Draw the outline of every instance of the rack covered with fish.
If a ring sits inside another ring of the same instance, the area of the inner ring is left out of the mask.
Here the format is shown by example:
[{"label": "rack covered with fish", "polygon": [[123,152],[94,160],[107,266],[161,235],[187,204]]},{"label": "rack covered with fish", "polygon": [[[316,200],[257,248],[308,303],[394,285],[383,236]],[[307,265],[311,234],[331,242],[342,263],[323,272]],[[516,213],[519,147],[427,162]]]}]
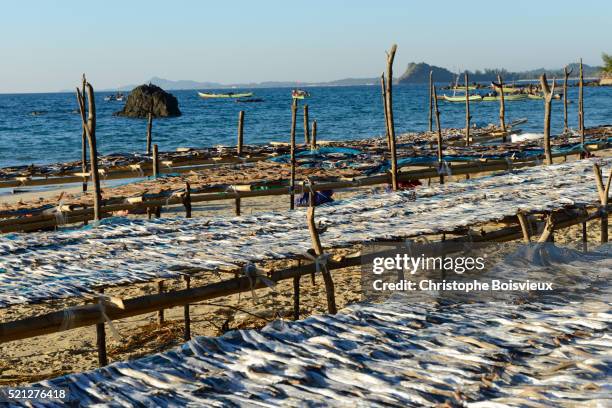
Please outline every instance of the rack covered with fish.
[{"label": "rack covered with fish", "polygon": [[[609,406],[611,392],[609,377],[611,368],[610,351],[612,247],[607,245],[587,254],[571,251],[560,252],[542,265],[519,251],[499,265],[505,277],[526,276],[549,276],[551,265],[555,270],[555,278],[565,283],[558,291],[518,302],[480,302],[460,303],[416,302],[409,297],[397,296],[382,304],[363,303],[351,305],[338,315],[313,316],[298,322],[275,321],[260,330],[236,330],[219,337],[198,337],[172,350],[133,360],[114,363],[101,369],[72,374],[38,383],[33,387],[62,387],[68,389],[71,398],[82,405],[109,404],[120,406],[364,406],[372,407],[404,406],[465,406],[470,407],[517,406],[544,407]],[[52,406],[43,400],[33,406]]]},{"label": "rack covered with fish", "polygon": [[[0,235],[0,306],[34,302],[92,292],[96,287],[146,281],[156,278],[174,276],[196,269],[200,271],[237,268],[249,262],[301,257],[311,246],[304,209],[291,212],[267,212],[249,216],[178,219],[134,220],[119,218],[105,219],[99,226],[48,233]],[[399,239],[426,234],[450,232],[516,215],[518,210],[537,212],[597,204],[598,200],[592,167],[594,160],[589,159],[448,184],[383,194],[370,192],[322,206],[317,217],[324,232],[321,237],[326,247],[345,247],[369,241]],[[606,167],[612,163],[611,159],[601,161]]]}]

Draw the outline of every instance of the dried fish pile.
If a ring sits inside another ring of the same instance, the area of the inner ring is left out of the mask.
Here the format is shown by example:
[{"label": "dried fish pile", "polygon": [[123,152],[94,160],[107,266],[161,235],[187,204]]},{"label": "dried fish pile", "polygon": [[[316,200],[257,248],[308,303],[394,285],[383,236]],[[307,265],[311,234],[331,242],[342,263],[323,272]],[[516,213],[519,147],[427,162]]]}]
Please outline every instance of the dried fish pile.
[{"label": "dried fish pile", "polygon": [[[237,267],[247,262],[293,258],[303,255],[311,246],[304,208],[290,212],[267,212],[249,216],[179,219],[136,220],[121,218],[105,219],[99,227],[27,234],[7,234],[0,236],[0,307],[76,295],[90,291],[95,287],[145,281],[158,277],[176,276],[186,269],[216,270],[220,267]],[[346,247],[356,243],[386,239],[399,239],[426,234],[446,232],[497,220],[516,214],[519,209],[526,211],[542,211],[596,203],[598,199],[592,168],[594,160],[585,160],[544,167],[537,167],[510,173],[432,187],[417,188],[415,201],[413,191],[384,194],[366,193],[321,207],[317,212],[317,220],[325,230],[321,238],[325,247]],[[612,164],[611,159],[600,161],[604,167]]]},{"label": "dried fish pile", "polygon": [[533,302],[416,303],[400,295],[383,304],[354,304],[340,314],[315,316],[296,322],[275,321],[261,330],[233,331],[221,337],[199,337],[173,350],[135,360],[115,363],[102,369],[60,377],[34,386],[68,387],[72,399],[84,406],[99,404],[106,406],[326,406],[411,407],[434,406],[501,407],[545,407],[608,406],[612,403],[610,379],[612,368],[610,326],[612,291],[609,284],[612,271],[612,246],[607,245],[590,254],[568,251],[540,266],[534,262],[510,262],[502,269],[519,273],[562,280],[566,284],[556,292],[538,297]]}]

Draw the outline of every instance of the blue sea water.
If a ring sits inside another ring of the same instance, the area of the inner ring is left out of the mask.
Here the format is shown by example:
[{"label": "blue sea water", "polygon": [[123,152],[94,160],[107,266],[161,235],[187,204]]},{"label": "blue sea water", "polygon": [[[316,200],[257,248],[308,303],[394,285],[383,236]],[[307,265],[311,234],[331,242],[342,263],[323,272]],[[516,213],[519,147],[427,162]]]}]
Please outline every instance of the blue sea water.
[{"label": "blue sea water", "polygon": [[[238,111],[245,110],[244,143],[254,144],[275,141],[288,141],[291,117],[290,107],[291,103],[290,89],[284,88],[255,89],[255,96],[265,100],[261,103],[237,103],[231,100],[199,98],[196,91],[170,91],[178,98],[182,116],[175,118],[155,119],[153,129],[153,141],[163,150],[173,150],[179,147],[198,147],[236,144]],[[71,93],[50,93],[46,94],[0,94],[0,167],[28,164],[41,164],[80,159],[81,128],[75,95]],[[310,119],[317,119],[319,140],[359,139],[381,135],[385,131],[380,86],[351,86],[347,87],[308,87],[311,97],[301,102],[297,125],[297,139],[303,138],[301,107],[306,102],[309,106]],[[120,110],[124,102],[106,102],[103,97],[109,93],[96,93],[98,149],[102,154],[144,152],[146,136],[146,120],[115,117],[112,112]],[[422,131],[428,127],[428,85],[399,85],[394,87],[394,113],[397,132]],[[585,87],[585,124],[589,126],[612,123],[612,87]],[[527,118],[529,122],[520,127],[526,131],[542,132],[543,124],[543,100],[525,100],[506,103],[506,120]],[[495,102],[476,102],[471,104],[472,122],[481,125],[498,122],[499,103]],[[464,104],[440,102],[442,127],[463,127],[465,118]],[[561,132],[563,124],[563,106],[561,101],[553,101],[553,132]],[[572,102],[569,107],[570,126],[577,127],[577,88],[570,86],[568,94]]]}]

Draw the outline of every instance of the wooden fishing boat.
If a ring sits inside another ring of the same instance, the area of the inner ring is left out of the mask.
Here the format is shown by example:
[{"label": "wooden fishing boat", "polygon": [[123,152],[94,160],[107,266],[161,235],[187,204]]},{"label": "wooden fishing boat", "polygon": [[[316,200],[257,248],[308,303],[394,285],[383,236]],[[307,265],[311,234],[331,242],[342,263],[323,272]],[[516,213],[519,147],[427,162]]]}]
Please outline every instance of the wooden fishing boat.
[{"label": "wooden fishing boat", "polygon": [[206,93],[198,92],[198,95],[202,98],[245,98],[253,96],[253,92],[241,93],[235,93],[231,92],[227,93]]},{"label": "wooden fishing boat", "polygon": [[310,94],[306,91],[297,89],[293,89],[295,90],[292,90],[292,98],[295,99],[303,99],[310,96]]},{"label": "wooden fishing boat", "polygon": [[[465,86],[454,86],[452,89],[452,90],[457,91],[464,91],[466,90]],[[470,85],[466,88],[469,90],[477,90],[478,88],[478,86],[476,85]]]},{"label": "wooden fishing boat", "polygon": [[[444,100],[448,102],[465,102],[466,100],[466,95],[454,96],[443,95]],[[482,96],[477,94],[475,94],[469,96],[469,101],[480,101],[482,100]]]},{"label": "wooden fishing boat", "polygon": [[[504,101],[512,101],[523,100],[528,99],[528,95],[526,94],[507,94],[509,95],[504,95]],[[501,99],[499,95],[487,95],[483,97],[482,98],[483,101],[497,101]]]},{"label": "wooden fishing boat", "polygon": [[528,98],[531,99],[543,99],[543,96],[541,95],[528,94]]}]

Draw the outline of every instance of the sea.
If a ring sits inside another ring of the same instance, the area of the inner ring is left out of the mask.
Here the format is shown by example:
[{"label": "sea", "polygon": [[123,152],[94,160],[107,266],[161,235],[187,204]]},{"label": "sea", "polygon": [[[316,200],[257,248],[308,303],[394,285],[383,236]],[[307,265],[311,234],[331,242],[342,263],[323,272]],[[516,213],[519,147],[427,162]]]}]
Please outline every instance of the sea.
[{"label": "sea", "polygon": [[[259,103],[238,103],[231,99],[201,99],[195,90],[170,91],[179,100],[180,117],[155,119],[153,126],[153,142],[158,144],[160,151],[174,150],[179,147],[203,147],[223,145],[235,145],[239,111],[245,110],[244,139],[246,144],[264,144],[272,141],[289,142],[291,121],[291,88],[259,88],[254,90],[233,88],[232,92],[253,91],[254,97],[264,99]],[[0,94],[0,167],[61,162],[79,160],[81,147],[81,122],[74,93],[42,93],[38,94]],[[305,88],[312,96],[299,102],[297,125],[297,140],[303,140],[303,105],[308,104],[310,121],[316,120],[318,140],[362,139],[384,135],[384,120],[380,85]],[[104,97],[114,92],[97,92],[96,97],[97,123],[96,133],[99,153],[143,153],[146,147],[146,120],[119,117],[112,114],[120,110],[125,102],[105,101]],[[393,103],[396,133],[424,131],[428,129],[429,94],[427,84],[395,85],[393,89]],[[585,87],[585,125],[592,126],[612,123],[612,87]],[[523,100],[506,102],[506,117],[508,122],[523,118],[529,120],[520,128],[527,132],[543,132],[543,100]],[[473,102],[471,106],[472,123],[481,126],[499,122],[499,102]],[[465,126],[465,104],[439,101],[442,128]],[[569,125],[576,128],[578,119],[578,87],[569,87]],[[563,102],[555,100],[553,104],[552,132],[560,132],[563,127]],[[440,94],[453,92],[441,90]]]}]

